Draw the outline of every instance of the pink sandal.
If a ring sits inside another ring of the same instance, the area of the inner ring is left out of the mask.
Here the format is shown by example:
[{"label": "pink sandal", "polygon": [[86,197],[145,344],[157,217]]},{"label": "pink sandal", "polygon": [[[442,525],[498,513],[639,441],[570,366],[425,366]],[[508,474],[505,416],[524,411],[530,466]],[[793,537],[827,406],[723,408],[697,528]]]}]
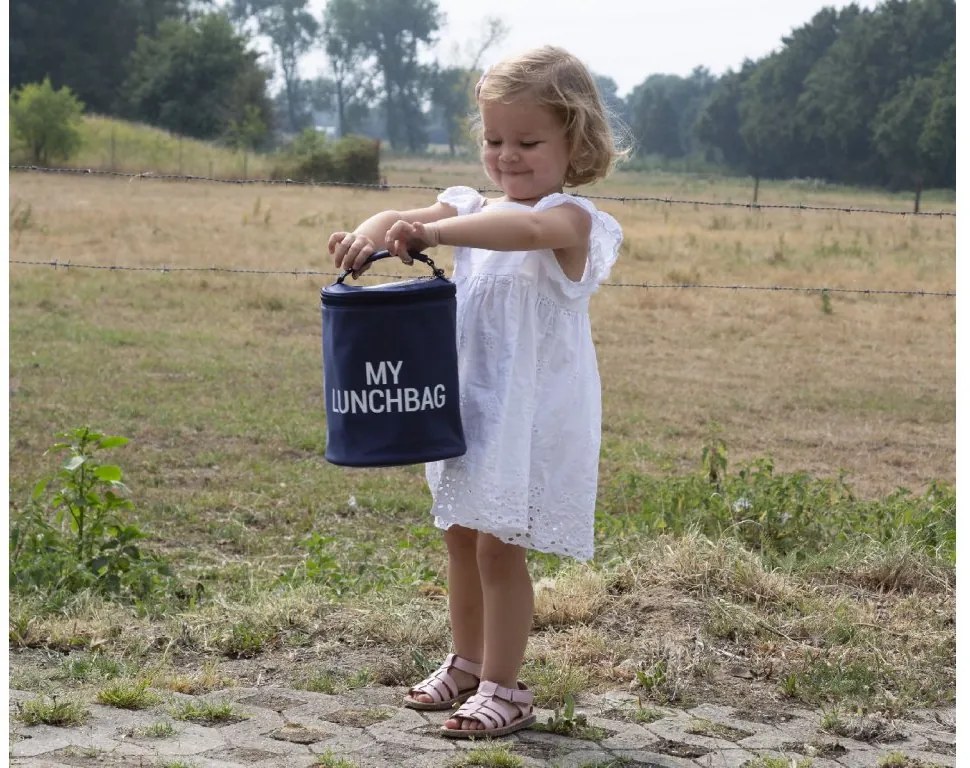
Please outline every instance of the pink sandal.
[{"label": "pink sandal", "polygon": [[441,728],[442,735],[453,738],[500,737],[529,727],[537,721],[533,709],[533,693],[520,681],[517,689],[507,688],[490,681],[482,681],[476,693],[463,704],[455,713],[454,718],[476,721],[486,727],[482,729]]},{"label": "pink sandal", "polygon": [[[472,662],[453,653],[448,655],[444,662],[433,674],[410,689],[404,699],[404,705],[412,709],[429,711],[446,710],[465,701],[475,693],[478,688],[478,683],[472,688],[460,689],[451,673],[451,669],[457,669],[473,676],[478,680],[481,674],[481,664]],[[431,696],[432,701],[428,702],[412,698],[416,693]]]}]

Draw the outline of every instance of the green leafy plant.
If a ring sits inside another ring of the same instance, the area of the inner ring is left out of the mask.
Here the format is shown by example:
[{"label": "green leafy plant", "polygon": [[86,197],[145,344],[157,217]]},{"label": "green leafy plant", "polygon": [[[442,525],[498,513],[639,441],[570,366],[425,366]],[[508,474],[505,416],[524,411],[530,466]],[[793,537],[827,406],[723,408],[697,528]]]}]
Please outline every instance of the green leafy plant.
[{"label": "green leafy plant", "polygon": [[602,729],[590,725],[585,715],[575,711],[575,697],[570,693],[565,696],[565,701],[562,708],[555,708],[552,716],[548,718],[547,723],[538,728],[556,734],[597,741],[604,737],[606,732]]},{"label": "green leafy plant", "polygon": [[71,593],[87,588],[113,595],[124,595],[140,600],[162,589],[171,573],[166,562],[142,552],[137,543],[145,534],[136,526],[125,521],[121,514],[133,509],[119,466],[101,462],[99,452],[128,444],[127,438],[107,435],[83,427],[58,435],[64,440],[54,444],[49,451],[67,454],[59,470],[35,484],[28,507],[11,526],[10,547],[10,581],[12,588],[24,590],[32,588],[53,593],[63,590]]},{"label": "green leafy plant", "polygon": [[48,76],[43,82],[26,84],[12,92],[10,102],[10,123],[13,134],[27,147],[32,162],[43,165],[54,159],[69,159],[81,146],[80,122],[84,106],[67,86],[54,90]]}]

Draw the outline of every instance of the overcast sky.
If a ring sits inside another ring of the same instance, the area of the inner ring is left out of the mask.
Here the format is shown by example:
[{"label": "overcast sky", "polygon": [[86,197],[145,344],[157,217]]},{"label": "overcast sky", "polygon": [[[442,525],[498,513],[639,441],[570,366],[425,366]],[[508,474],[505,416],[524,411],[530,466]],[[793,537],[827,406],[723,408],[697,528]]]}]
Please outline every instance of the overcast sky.
[{"label": "overcast sky", "polygon": [[[740,67],[745,58],[758,59],[781,46],[782,37],[806,23],[825,6],[844,7],[850,3],[813,0],[662,0],[487,0],[438,0],[438,7],[448,18],[436,50],[439,58],[446,63],[468,63],[474,41],[480,41],[487,17],[499,17],[510,30],[503,42],[489,50],[483,63],[489,64],[505,56],[543,44],[561,45],[582,59],[597,74],[613,78],[622,97],[651,74],[659,73],[686,76],[698,65],[707,67],[715,76]],[[301,75],[311,77],[327,72],[322,57],[307,57]],[[315,15],[319,17],[327,0],[311,0]],[[857,4],[867,9],[877,6],[876,0],[861,0]]]}]

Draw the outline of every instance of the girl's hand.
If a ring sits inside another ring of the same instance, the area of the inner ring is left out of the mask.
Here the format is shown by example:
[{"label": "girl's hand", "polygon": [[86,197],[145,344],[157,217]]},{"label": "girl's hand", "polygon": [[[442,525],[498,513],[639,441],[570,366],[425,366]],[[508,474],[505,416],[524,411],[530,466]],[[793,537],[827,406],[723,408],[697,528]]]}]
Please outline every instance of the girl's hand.
[{"label": "girl's hand", "polygon": [[373,241],[367,236],[353,232],[338,231],[331,234],[328,243],[328,251],[333,255],[335,268],[352,271],[356,277],[367,269],[364,265],[368,257],[377,250]]},{"label": "girl's hand", "polygon": [[420,251],[439,245],[438,226],[437,221],[426,224],[418,221],[412,222],[398,220],[388,230],[385,237],[385,246],[391,254],[400,258],[409,265],[413,260],[407,251]]}]

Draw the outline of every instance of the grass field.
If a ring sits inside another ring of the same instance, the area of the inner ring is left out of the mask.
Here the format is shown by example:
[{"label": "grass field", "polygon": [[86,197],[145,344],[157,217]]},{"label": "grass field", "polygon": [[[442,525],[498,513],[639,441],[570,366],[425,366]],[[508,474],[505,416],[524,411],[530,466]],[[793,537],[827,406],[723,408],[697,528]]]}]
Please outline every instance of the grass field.
[{"label": "grass field", "polygon": [[[539,584],[536,626],[523,675],[547,705],[586,690],[632,685],[660,704],[704,700],[758,706],[787,699],[842,710],[859,707],[891,713],[951,701],[954,695],[955,298],[838,292],[844,289],[955,291],[955,219],[603,200],[626,231],[621,259],[591,307],[604,390],[604,424],[596,560],[584,567],[540,555],[530,561]],[[429,500],[420,467],[350,471],[325,464],[318,291],[330,276],[263,275],[262,270],[329,272],[325,238],[376,210],[425,204],[433,192],[226,185],[11,173],[10,259],[117,267],[112,270],[10,265],[10,502],[12,527],[39,508],[28,500],[36,480],[57,470],[57,457],[45,453],[60,433],[84,425],[131,440],[104,457],[122,467],[134,507],[125,516],[149,535],[140,546],[166,560],[175,576],[151,596],[136,601],[27,585],[11,592],[11,686],[40,691],[74,688],[93,699],[106,680],[150,679],[154,689],[192,690],[273,680],[323,691],[376,682],[406,685],[447,648],[443,549],[426,513]],[[621,173],[589,194],[747,202],[751,193],[742,180]],[[760,202],[909,210],[906,197],[796,182],[762,184]],[[486,184],[475,165],[400,159],[384,164],[390,184]],[[830,291],[655,287],[686,283],[822,289]],[[953,210],[952,196],[924,197],[924,209]],[[231,268],[258,272],[164,271],[160,268]]]}]

